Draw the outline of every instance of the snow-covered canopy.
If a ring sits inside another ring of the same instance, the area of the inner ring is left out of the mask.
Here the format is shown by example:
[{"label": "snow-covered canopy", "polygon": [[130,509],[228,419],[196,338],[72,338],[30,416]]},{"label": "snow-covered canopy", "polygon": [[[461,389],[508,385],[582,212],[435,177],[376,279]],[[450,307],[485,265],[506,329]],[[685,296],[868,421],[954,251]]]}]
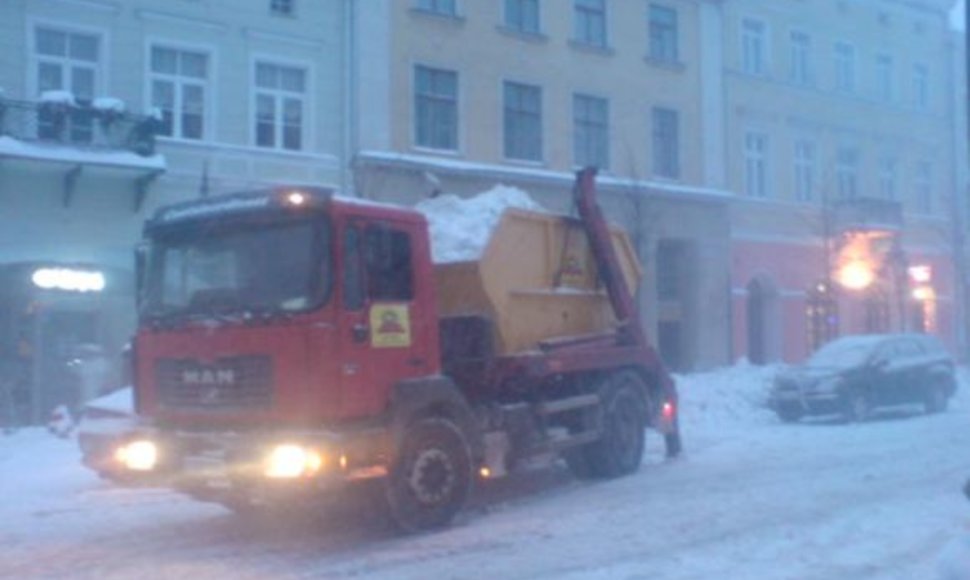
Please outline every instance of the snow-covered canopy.
[{"label": "snow-covered canopy", "polygon": [[467,199],[447,194],[420,202],[415,208],[428,218],[434,263],[445,263],[474,260],[480,257],[504,211],[508,208],[518,208],[536,211],[546,211],[526,193],[520,189],[499,184],[491,189]]}]

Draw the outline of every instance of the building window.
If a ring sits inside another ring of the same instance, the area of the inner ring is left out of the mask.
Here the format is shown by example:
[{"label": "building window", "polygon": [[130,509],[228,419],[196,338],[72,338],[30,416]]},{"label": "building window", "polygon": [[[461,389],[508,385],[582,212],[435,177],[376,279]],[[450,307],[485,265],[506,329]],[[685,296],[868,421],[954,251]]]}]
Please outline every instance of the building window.
[{"label": "building window", "polygon": [[678,17],[675,9],[662,5],[651,3],[649,7],[649,55],[651,59],[662,62],[673,63],[678,62]]},{"label": "building window", "polygon": [[680,177],[679,150],[679,120],[677,111],[663,108],[653,108],[652,113],[652,150],[653,172],[656,176],[676,179]]},{"label": "building window", "polygon": [[444,15],[453,16],[457,16],[456,5],[456,0],[417,0],[417,8],[420,10]]},{"label": "building window", "polygon": [[837,43],[835,47],[835,85],[837,90],[848,93],[854,92],[855,87],[855,51],[854,47],[846,43]]},{"label": "building window", "polygon": [[505,25],[509,28],[519,32],[530,34],[540,34],[539,0],[505,0]]},{"label": "building window", "polygon": [[790,37],[790,80],[795,83],[801,85],[810,85],[812,82],[812,78],[810,66],[811,38],[807,33],[799,31],[792,31]]},{"label": "building window", "polygon": [[606,12],[605,0],[574,0],[574,39],[578,42],[598,47],[607,47]]},{"label": "building window", "polygon": [[577,166],[595,166],[605,170],[609,165],[609,108],[608,101],[603,98],[576,94],[573,99],[574,139],[574,160]]},{"label": "building window", "polygon": [[914,179],[914,190],[918,211],[925,213],[931,213],[933,209],[932,180],[932,166],[930,162],[923,161],[916,164]]},{"label": "building window", "polygon": [[879,192],[881,197],[888,200],[892,200],[896,199],[897,164],[895,160],[890,158],[885,158],[879,161]]},{"label": "building window", "polygon": [[840,198],[845,199],[851,199],[857,197],[859,193],[858,175],[859,155],[857,150],[849,148],[840,148],[837,153],[836,164],[836,178],[837,192]]},{"label": "building window", "polygon": [[151,105],[161,113],[162,123],[158,133],[165,136],[187,139],[204,139],[208,69],[208,56],[203,53],[156,46],[151,48],[150,63]]},{"label": "building window", "polygon": [[415,112],[416,126],[415,137],[417,146],[445,150],[457,150],[458,136],[458,76],[456,72],[417,65],[415,69]]},{"label": "building window", "polygon": [[[100,37],[96,35],[64,31],[46,27],[37,27],[35,31],[34,57],[36,65],[36,87],[38,95],[48,91],[66,91],[71,93],[78,104],[85,105],[92,104],[97,88],[100,65]],[[88,143],[92,141],[94,128],[93,119],[88,111],[76,110],[70,113],[67,123],[63,126],[50,116],[42,112],[38,121],[39,138],[67,139],[73,142]]]},{"label": "building window", "polygon": [[304,148],[305,114],[307,95],[306,72],[303,68],[266,63],[256,63],[256,117],[255,122],[256,146],[300,151]]},{"label": "building window", "polygon": [[542,161],[542,122],[541,91],[540,87],[510,82],[505,82],[504,87],[504,153],[506,158],[519,160]]},{"label": "building window", "polygon": [[811,141],[803,140],[799,140],[795,142],[794,157],[794,182],[795,196],[797,201],[807,202],[812,200],[814,196],[816,161],[816,156],[815,145]]},{"label": "building window", "polygon": [[270,12],[275,15],[292,16],[295,14],[295,0],[270,0]]},{"label": "building window", "polygon": [[878,55],[876,61],[875,73],[876,75],[876,92],[879,99],[889,102],[893,100],[893,64],[892,57],[885,55]]},{"label": "building window", "polygon": [[913,68],[913,101],[917,109],[924,110],[928,109],[929,99],[929,74],[927,66],[922,64],[916,64]]},{"label": "building window", "polygon": [[752,19],[743,19],[742,24],[742,40],[741,44],[742,70],[747,73],[757,75],[767,74],[767,28],[764,22]]},{"label": "building window", "polygon": [[766,134],[750,131],[745,134],[744,141],[745,177],[745,191],[748,196],[763,198],[768,195],[767,170],[768,139]]}]

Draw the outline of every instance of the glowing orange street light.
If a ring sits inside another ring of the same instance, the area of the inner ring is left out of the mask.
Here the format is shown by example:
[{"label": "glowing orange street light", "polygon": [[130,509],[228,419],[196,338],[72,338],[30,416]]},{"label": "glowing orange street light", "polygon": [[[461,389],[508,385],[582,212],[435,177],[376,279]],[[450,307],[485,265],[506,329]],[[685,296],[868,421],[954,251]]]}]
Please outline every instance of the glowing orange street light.
[{"label": "glowing orange street light", "polygon": [[847,263],[841,267],[837,274],[837,279],[842,286],[854,290],[862,290],[870,286],[875,281],[875,275],[872,268],[867,262],[860,260],[854,260]]}]

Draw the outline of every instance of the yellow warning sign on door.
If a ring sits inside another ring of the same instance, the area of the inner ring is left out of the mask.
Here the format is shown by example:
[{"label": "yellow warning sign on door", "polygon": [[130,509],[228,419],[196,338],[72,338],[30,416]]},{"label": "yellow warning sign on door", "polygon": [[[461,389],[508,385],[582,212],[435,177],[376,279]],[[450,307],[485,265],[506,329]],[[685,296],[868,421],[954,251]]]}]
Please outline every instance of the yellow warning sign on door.
[{"label": "yellow warning sign on door", "polygon": [[411,334],[408,305],[404,304],[374,304],[370,311],[371,346],[375,348],[399,348],[411,346]]}]

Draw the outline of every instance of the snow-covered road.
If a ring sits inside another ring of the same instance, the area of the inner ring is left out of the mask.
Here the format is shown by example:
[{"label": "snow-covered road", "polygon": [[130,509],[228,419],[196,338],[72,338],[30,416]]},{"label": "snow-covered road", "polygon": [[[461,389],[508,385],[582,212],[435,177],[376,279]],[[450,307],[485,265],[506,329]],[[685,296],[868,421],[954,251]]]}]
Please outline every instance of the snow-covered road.
[{"label": "snow-covered road", "polygon": [[662,447],[654,436],[643,469],[636,475],[611,482],[577,483],[559,466],[489,484],[452,529],[418,536],[397,537],[351,508],[335,508],[320,517],[250,523],[222,510],[153,489],[121,489],[102,482],[78,465],[74,442],[58,440],[36,429],[0,438],[0,578],[177,578],[447,578],[858,579],[869,578],[934,579],[938,555],[953,538],[970,536],[970,506],[958,491],[970,473],[970,391],[967,383],[947,414],[932,416],[891,413],[861,426],[816,422],[784,426],[757,405],[764,388],[765,371],[733,369],[681,380],[688,455],[671,463],[662,460]]}]

